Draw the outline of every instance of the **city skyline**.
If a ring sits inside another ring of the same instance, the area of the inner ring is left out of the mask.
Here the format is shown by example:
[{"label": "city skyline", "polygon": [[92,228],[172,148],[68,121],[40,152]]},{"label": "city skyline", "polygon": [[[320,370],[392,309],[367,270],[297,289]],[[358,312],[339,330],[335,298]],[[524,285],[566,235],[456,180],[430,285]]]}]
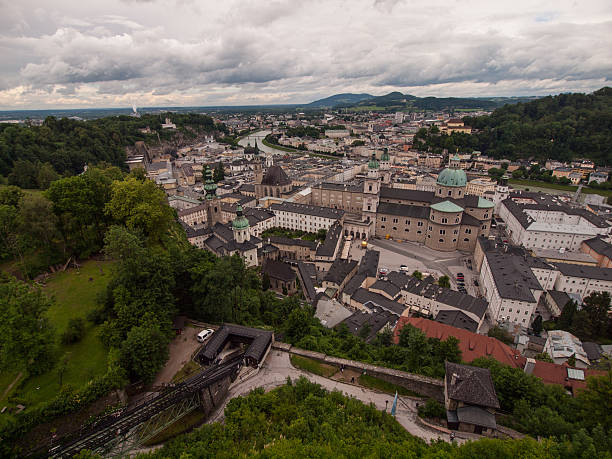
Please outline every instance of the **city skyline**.
[{"label": "city skyline", "polygon": [[79,3],[72,1],[54,2],[53,9],[28,1],[13,3],[0,0],[0,45],[4,58],[0,66],[0,110],[56,108],[300,104],[344,92],[384,94],[395,90],[420,96],[463,97],[542,95],[564,92],[589,92],[609,84],[612,67],[612,7],[605,1],[589,2],[589,8],[581,8],[574,2],[513,2],[512,7],[484,2],[431,2],[377,1],[295,3],[291,1],[214,3],[189,1],[119,0]]}]

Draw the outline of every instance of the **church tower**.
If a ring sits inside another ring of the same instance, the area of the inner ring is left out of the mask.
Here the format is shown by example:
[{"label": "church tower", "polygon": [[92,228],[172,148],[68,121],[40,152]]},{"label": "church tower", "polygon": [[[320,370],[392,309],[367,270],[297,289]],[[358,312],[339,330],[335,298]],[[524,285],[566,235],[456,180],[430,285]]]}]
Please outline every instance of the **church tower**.
[{"label": "church tower", "polygon": [[205,198],[207,219],[207,224],[209,228],[212,228],[215,224],[221,220],[221,212],[219,200],[216,194],[217,186],[212,177],[213,175],[211,167],[207,167],[206,174],[206,181],[204,187],[206,194]]},{"label": "church tower", "polygon": [[391,181],[391,169],[390,171],[391,161],[390,156],[387,149],[385,148],[383,153],[381,157],[380,168],[382,176],[382,183],[389,185]]},{"label": "church tower", "polygon": [[236,243],[243,243],[250,240],[250,225],[248,219],[244,216],[242,206],[238,205],[236,212],[236,218],[232,222],[232,228],[234,236]]},{"label": "church tower", "polygon": [[379,171],[380,167],[379,163],[376,159],[374,152],[368,164],[367,176],[364,182],[364,194],[362,211],[367,216],[373,218],[377,210],[379,198],[380,184],[380,180]]}]

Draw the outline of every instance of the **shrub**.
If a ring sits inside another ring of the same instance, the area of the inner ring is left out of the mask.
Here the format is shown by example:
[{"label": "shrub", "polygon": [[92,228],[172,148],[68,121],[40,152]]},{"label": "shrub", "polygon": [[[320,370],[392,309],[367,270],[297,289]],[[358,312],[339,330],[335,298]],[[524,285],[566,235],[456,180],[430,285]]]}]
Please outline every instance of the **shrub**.
[{"label": "shrub", "polygon": [[62,335],[62,344],[70,344],[78,342],[82,339],[85,334],[86,328],[86,322],[82,317],[70,319],[66,329]]},{"label": "shrub", "polygon": [[428,399],[424,405],[420,405],[418,409],[418,415],[423,418],[444,418],[446,415],[446,411],[443,405],[437,401],[433,399]]}]

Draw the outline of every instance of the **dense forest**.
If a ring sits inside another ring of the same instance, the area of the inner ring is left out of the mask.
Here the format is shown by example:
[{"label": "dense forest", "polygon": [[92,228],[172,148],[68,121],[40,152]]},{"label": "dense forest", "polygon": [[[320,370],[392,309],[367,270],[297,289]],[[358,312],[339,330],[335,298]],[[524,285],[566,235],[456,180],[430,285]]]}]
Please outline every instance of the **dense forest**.
[{"label": "dense forest", "polygon": [[440,134],[438,128],[422,129],[415,135],[414,144],[419,148],[438,152],[442,150],[469,152],[477,150],[496,158],[520,159],[533,158],[539,160],[551,159],[566,161],[578,158],[588,158],[600,165],[608,164],[612,155],[612,88],[606,87],[591,94],[563,94],[541,98],[533,101],[504,106],[495,110],[491,115],[479,117],[466,117],[463,121],[477,131],[470,135],[464,133]]},{"label": "dense forest", "polygon": [[[0,176],[7,178],[9,183],[24,188],[37,188],[44,189],[54,180],[61,176],[80,174],[86,164],[93,165],[104,162],[125,169],[125,148],[140,140],[153,144],[170,140],[178,133],[193,137],[202,132],[227,131],[224,125],[215,126],[213,119],[206,115],[165,113],[158,115],[145,115],[141,117],[119,116],[83,121],[65,118],[59,119],[49,117],[39,126],[31,124],[16,125],[0,123]],[[160,126],[167,115],[178,128],[175,130],[164,130]]]}]

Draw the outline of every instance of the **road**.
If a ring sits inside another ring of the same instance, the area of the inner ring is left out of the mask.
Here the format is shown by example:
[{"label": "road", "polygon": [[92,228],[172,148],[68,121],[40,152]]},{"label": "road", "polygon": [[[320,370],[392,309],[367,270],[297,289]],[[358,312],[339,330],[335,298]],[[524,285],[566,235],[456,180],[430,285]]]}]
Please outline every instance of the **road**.
[{"label": "road", "polygon": [[[292,366],[289,359],[290,354],[272,349],[269,354],[264,365],[256,375],[231,387],[224,403],[209,419],[207,423],[223,421],[225,407],[230,400],[235,397],[245,395],[254,389],[262,387],[267,391],[286,383],[287,377],[296,379],[302,376],[330,391],[337,390],[347,396],[356,398],[366,404],[373,403],[379,410],[391,409],[393,399],[392,395],[370,390],[354,384],[346,383],[305,372]],[[398,397],[398,404],[396,412],[396,420],[411,434],[427,441],[441,439],[449,442],[449,436],[436,430],[427,428],[416,421],[417,414],[416,401],[407,397]],[[461,442],[465,440],[456,437],[455,441]]]}]

